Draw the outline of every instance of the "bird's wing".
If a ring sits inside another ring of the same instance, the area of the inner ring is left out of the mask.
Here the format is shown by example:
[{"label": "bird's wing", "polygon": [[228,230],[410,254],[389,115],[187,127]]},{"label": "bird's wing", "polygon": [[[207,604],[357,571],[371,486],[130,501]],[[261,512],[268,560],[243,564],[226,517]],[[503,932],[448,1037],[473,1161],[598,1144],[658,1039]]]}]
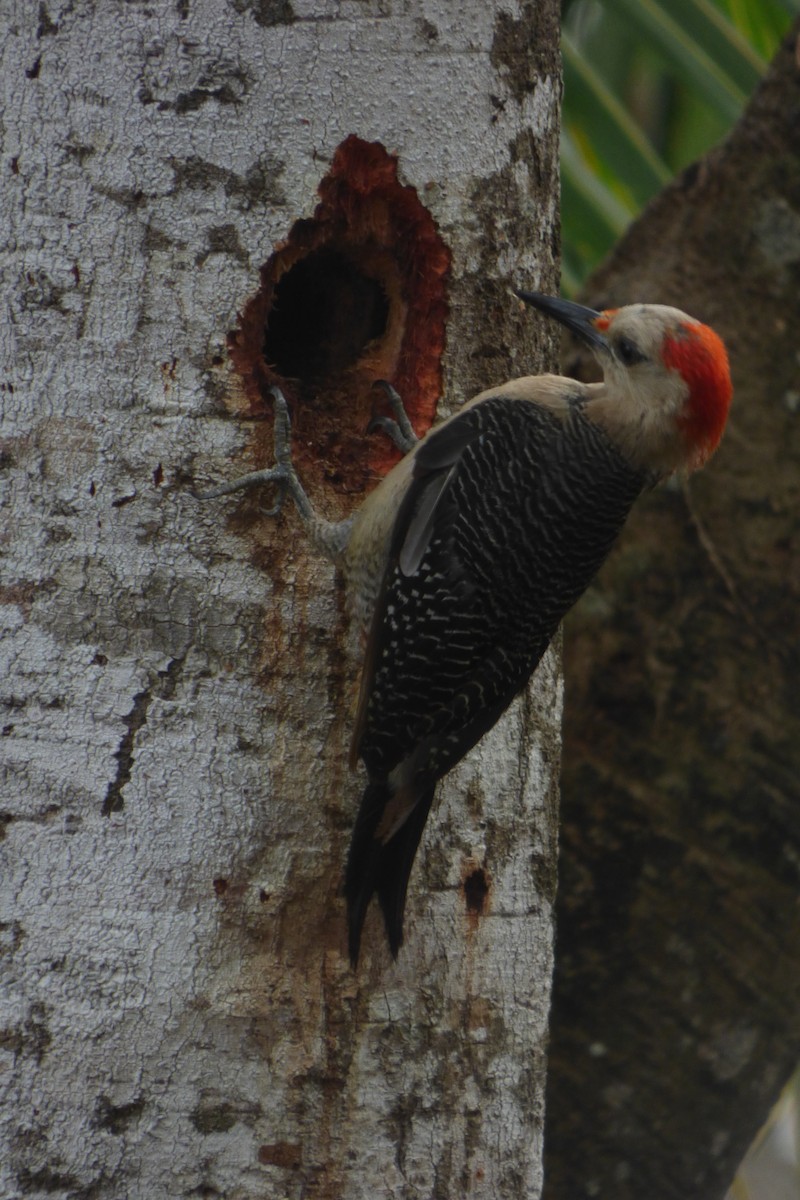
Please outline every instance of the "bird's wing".
[{"label": "bird's wing", "polygon": [[[519,430],[509,432],[505,409],[520,403],[497,397],[465,411],[432,434],[418,449],[412,477],[394,524],[385,579],[368,640],[350,761],[361,754],[370,770],[389,770],[422,748],[432,749],[440,736],[448,739],[450,765],[465,753],[484,729],[486,711],[494,711],[493,722],[526,679],[537,632],[525,630],[525,645],[515,649],[509,624],[524,624],[509,618],[502,604],[510,582],[502,578],[515,564],[514,508],[536,484],[536,464],[515,469],[512,458],[519,455]],[[561,423],[536,405],[528,405],[532,427],[528,434],[535,443],[552,436]],[[553,630],[543,630],[543,649]]]},{"label": "bird's wing", "polygon": [[391,778],[394,804],[380,833],[391,837],[413,807],[419,790],[449,770],[496,720],[527,681],[566,612],[589,583],[613,543],[644,480],[632,469],[578,409],[565,413],[539,402],[498,395],[487,397],[448,422],[422,443],[393,527],[385,576],[369,636],[351,759],[361,756],[372,779]]},{"label": "bird's wing", "polygon": [[368,703],[373,684],[376,652],[381,641],[381,632],[386,612],[386,590],[393,573],[397,569],[406,577],[412,577],[417,572],[435,529],[443,530],[451,526],[454,515],[452,504],[447,503],[448,495],[459,461],[467,447],[481,435],[470,413],[463,413],[445,423],[426,438],[415,454],[414,467],[409,487],[399,507],[392,531],[387,569],[367,639],[357,712],[351,744],[350,766],[355,767],[362,739]]}]

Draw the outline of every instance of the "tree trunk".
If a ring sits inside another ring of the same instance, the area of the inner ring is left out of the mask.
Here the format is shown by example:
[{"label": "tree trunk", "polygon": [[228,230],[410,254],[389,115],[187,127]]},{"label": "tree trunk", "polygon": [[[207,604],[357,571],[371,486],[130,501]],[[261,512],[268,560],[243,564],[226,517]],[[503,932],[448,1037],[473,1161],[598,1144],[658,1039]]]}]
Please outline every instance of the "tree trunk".
[{"label": "tree trunk", "polygon": [[797,340],[800,316],[800,85],[797,24],[748,109],[726,143],[684,174],[655,201],[586,288],[584,300],[599,307],[639,300],[674,304],[717,327],[729,346],[735,393],[730,425],[717,459],[685,489],[660,490],[636,510],[618,550],[567,626],[565,660],[567,688],[562,789],[562,839],[550,1060],[546,1164],[548,1200],[614,1195],[615,1200],[709,1200],[723,1196],[745,1151],[800,1058],[800,786],[800,708],[797,701],[800,595],[798,523],[800,500]]},{"label": "tree trunk", "polygon": [[[293,412],[298,464],[315,502],[332,518],[350,511],[375,479],[384,449],[365,434],[374,375],[386,374],[410,390],[417,421],[430,421],[440,388],[450,408],[496,380],[552,366],[552,346],[536,348],[533,324],[507,296],[508,282],[556,287],[558,36],[555,0],[523,4],[517,20],[501,2],[314,4],[301,0],[179,0],[169,5],[18,2],[2,36],[5,319],[0,324],[3,399],[2,740],[3,1101],[0,1122],[0,1191],[4,1196],[97,1197],[534,1197],[539,1195],[544,1047],[551,967],[560,694],[556,655],[549,653],[529,692],[448,780],[427,829],[409,893],[406,943],[395,966],[372,912],[357,973],[347,963],[341,873],[362,779],[344,769],[359,663],[338,583],[302,538],[295,514],[266,517],[255,499],[196,502],[190,489],[271,461],[270,383],[283,382]],[[302,284],[310,278],[326,300],[320,315]]]}]

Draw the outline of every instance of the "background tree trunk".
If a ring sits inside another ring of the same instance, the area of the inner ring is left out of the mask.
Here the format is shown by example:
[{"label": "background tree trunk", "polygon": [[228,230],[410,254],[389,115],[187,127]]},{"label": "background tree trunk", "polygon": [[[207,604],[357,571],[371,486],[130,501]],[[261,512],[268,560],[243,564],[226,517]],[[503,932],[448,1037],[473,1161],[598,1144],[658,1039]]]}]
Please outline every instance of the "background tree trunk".
[{"label": "background tree trunk", "polygon": [[800,786],[800,709],[798,705],[800,446],[797,334],[800,327],[800,75],[796,24],[762,86],[727,142],[687,171],[653,203],[585,289],[585,301],[600,308],[643,299],[674,304],[712,324],[728,341],[735,392],[730,426],[716,460],[685,489],[659,490],[636,510],[618,550],[567,626],[565,660],[567,688],[562,789],[562,833],[546,1150],[548,1200],[590,1197],[708,1200],[723,1196],[749,1144],[800,1058]]},{"label": "background tree trunk", "polygon": [[[555,0],[524,4],[513,18],[506,4],[185,0],[158,5],[19,2],[4,20],[0,77],[4,85],[2,397],[2,814],[2,1086],[0,1190],[4,1196],[101,1197],[535,1196],[539,1195],[544,1041],[551,969],[559,704],[556,655],[548,655],[533,688],[443,788],[412,880],[406,946],[393,966],[372,913],[357,975],[346,963],[341,871],[361,781],[344,770],[357,668],[334,574],[302,542],[294,514],[264,519],[255,500],[196,503],[188,487],[269,462],[270,410],[260,387],[270,376],[257,326],[292,255],[309,253],[315,236],[344,230],[366,195],[381,198],[376,176],[336,175],[344,140],[369,162],[372,142],[392,202],[370,216],[367,291],[384,312],[368,271],[405,270],[407,246],[378,245],[393,204],[429,211],[451,260],[446,351],[430,345],[426,396],[442,375],[448,406],[496,380],[553,365],[506,291],[509,281],[556,288],[558,33]],[[340,409],[348,390],[290,389],[304,478],[330,516],[357,503],[375,443],[361,437],[368,413]],[[399,285],[386,301],[400,340],[411,303]],[[229,364],[225,338],[258,282],[232,350],[239,372]],[[410,378],[417,361],[406,337],[393,363]],[[328,421],[329,443],[309,450],[318,409]]]}]

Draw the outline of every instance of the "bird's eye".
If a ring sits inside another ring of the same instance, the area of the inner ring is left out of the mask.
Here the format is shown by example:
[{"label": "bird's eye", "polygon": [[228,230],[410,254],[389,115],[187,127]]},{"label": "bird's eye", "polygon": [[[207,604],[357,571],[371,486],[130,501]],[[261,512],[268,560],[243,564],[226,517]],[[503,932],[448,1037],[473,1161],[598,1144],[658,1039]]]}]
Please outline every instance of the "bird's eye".
[{"label": "bird's eye", "polygon": [[626,337],[620,337],[616,344],[616,354],[620,361],[626,366],[631,366],[640,362],[645,361],[646,357],[632,341]]}]

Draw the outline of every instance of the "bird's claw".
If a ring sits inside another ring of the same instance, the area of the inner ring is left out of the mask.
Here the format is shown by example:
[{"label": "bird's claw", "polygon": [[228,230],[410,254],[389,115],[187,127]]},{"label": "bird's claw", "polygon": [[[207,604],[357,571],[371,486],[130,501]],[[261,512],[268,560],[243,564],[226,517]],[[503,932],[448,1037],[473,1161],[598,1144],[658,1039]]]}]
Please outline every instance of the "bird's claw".
[{"label": "bird's claw", "polygon": [[269,508],[260,508],[261,515],[274,517],[281,513],[287,498],[290,497],[310,538],[319,551],[335,562],[339,561],[348,543],[352,522],[352,517],[340,522],[330,522],[316,514],[296,472],[291,456],[291,425],[287,403],[280,389],[274,386],[269,389],[274,401],[274,427],[273,440],[274,462],[271,467],[250,473],[201,493],[194,492],[196,498],[204,500],[223,496],[244,488],[270,486],[276,489],[275,503]]},{"label": "bird's claw", "polygon": [[403,449],[403,436],[398,424],[394,419],[383,414],[373,413],[366,429],[366,433],[369,435],[378,431],[383,431],[398,448]]},{"label": "bird's claw", "polygon": [[242,489],[270,485],[277,487],[277,497],[272,507],[259,509],[266,516],[276,516],[281,512],[288,494],[292,495],[301,510],[308,506],[308,502],[294,468],[291,456],[291,425],[287,402],[281,391],[276,385],[269,389],[274,401],[274,423],[273,446],[275,462],[272,467],[248,473],[234,480],[228,481],[205,491],[194,493],[198,500],[207,500],[217,498]]},{"label": "bird's claw", "polygon": [[393,418],[374,412],[367,428],[367,434],[378,429],[382,430],[403,453],[409,453],[419,440],[413,428],[401,398],[395,388],[385,380],[376,380],[373,385],[373,390],[378,389],[382,390],[395,417]]},{"label": "bird's claw", "polygon": [[264,476],[262,481],[265,485],[271,483],[275,485],[277,492],[274,504],[268,509],[259,504],[259,511],[262,516],[273,517],[279,515],[282,510],[289,492],[289,482],[286,470],[281,464],[269,470],[259,473]]}]

